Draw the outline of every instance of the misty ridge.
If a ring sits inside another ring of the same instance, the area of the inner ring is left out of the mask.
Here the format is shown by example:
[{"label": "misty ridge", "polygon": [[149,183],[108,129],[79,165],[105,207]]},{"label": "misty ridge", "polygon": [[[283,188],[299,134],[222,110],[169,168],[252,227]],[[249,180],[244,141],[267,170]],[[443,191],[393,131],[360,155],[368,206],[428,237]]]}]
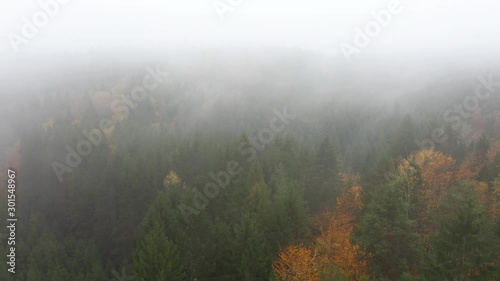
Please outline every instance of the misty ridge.
[{"label": "misty ridge", "polygon": [[[473,95],[480,76],[493,81],[493,87],[497,84],[491,62],[485,71],[489,58],[472,62],[466,56],[462,59],[431,56],[411,60],[379,56],[355,65],[346,65],[342,58],[328,56],[317,52],[295,49],[261,49],[200,50],[161,52],[138,55],[130,51],[91,51],[86,54],[66,54],[29,57],[19,61],[15,68],[3,71],[2,92],[5,135],[4,145],[11,145],[21,131],[27,131],[59,116],[80,122],[85,117],[102,118],[112,117],[124,105],[130,108],[130,113],[148,111],[141,119],[141,125],[152,127],[161,125],[177,136],[189,135],[199,131],[229,134],[233,136],[250,133],[266,123],[273,107],[286,106],[301,116],[299,131],[314,127],[317,134],[326,134],[325,129],[334,132],[334,118],[345,118],[345,114],[358,114],[366,117],[363,126],[369,128],[386,118],[408,114],[419,120],[432,114],[436,122],[445,123],[442,115],[455,104],[460,103],[469,95]],[[137,86],[148,72],[146,68],[155,69],[156,74],[165,76],[157,89],[147,91],[147,99],[131,105],[127,100],[134,100],[131,94],[132,89]],[[11,122],[6,122],[8,116],[21,111],[26,113]],[[58,98],[60,109],[51,108],[50,101]],[[496,104],[490,100],[485,104],[480,107],[494,108]],[[300,135],[304,140],[311,141],[312,136]]]}]

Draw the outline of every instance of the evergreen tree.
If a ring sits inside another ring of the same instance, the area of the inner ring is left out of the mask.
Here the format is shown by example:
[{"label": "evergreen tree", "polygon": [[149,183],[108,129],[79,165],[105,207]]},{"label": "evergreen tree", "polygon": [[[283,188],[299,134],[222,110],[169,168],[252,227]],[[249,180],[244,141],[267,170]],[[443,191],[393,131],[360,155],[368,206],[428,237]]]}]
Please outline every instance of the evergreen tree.
[{"label": "evergreen tree", "polygon": [[240,223],[234,226],[234,244],[233,263],[236,267],[239,275],[237,280],[246,281],[252,281],[265,280],[269,275],[271,264],[271,255],[270,250],[263,232],[261,228],[257,223],[257,219],[249,214],[244,214],[241,219]]},{"label": "evergreen tree", "polygon": [[157,222],[150,230],[146,232],[145,236],[140,240],[138,248],[136,252],[134,264],[134,278],[139,281],[176,281],[187,280],[177,246],[171,242],[165,234],[164,228]]},{"label": "evergreen tree", "polygon": [[340,169],[340,158],[335,144],[331,142],[329,137],[327,135],[321,143],[316,153],[312,167],[310,167],[311,171],[310,178],[306,185],[307,189],[305,194],[312,212],[314,213],[325,206],[333,206],[336,197],[341,190],[340,179],[339,175]]},{"label": "evergreen tree", "polygon": [[300,241],[302,239],[306,238],[310,233],[309,226],[310,220],[307,205],[303,197],[303,192],[297,181],[290,180],[283,165],[279,165],[273,177],[273,181],[275,188],[274,200],[275,216],[275,224],[273,228],[273,237],[276,246],[281,246]]},{"label": "evergreen tree", "polygon": [[406,214],[406,208],[402,193],[398,183],[394,181],[383,185],[373,191],[371,200],[367,207],[366,212],[361,219],[357,233],[356,242],[365,247],[365,251],[372,255],[370,263],[373,276],[384,276],[392,280],[399,280],[404,272],[414,269],[419,266],[421,253],[419,238],[414,228],[414,222],[410,220]]},{"label": "evergreen tree", "polygon": [[392,156],[396,158],[405,158],[419,148],[415,142],[416,136],[416,127],[414,121],[410,115],[406,115],[401,122],[396,133],[395,139],[394,143],[392,147]]},{"label": "evergreen tree", "polygon": [[437,279],[448,281],[481,280],[498,280],[500,277],[500,267],[498,264],[498,256],[500,241],[498,236],[495,237],[494,222],[489,220],[485,214],[485,210],[478,202],[473,190],[469,186],[461,185],[454,189],[451,195],[442,206],[441,211],[440,227],[438,233],[432,238],[432,250],[430,258],[430,269],[427,273],[429,279]]}]

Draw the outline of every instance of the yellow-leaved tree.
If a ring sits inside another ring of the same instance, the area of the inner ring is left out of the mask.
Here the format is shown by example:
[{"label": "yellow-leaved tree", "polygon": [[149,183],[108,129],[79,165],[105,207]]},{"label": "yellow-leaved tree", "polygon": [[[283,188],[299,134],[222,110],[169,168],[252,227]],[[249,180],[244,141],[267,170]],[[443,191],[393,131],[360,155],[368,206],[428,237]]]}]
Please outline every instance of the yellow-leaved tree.
[{"label": "yellow-leaved tree", "polygon": [[315,239],[311,249],[306,247],[301,244],[297,245],[293,245],[280,252],[277,261],[273,264],[273,269],[276,275],[282,280],[319,280],[321,274],[328,276],[333,276],[339,273],[346,276],[351,280],[356,281],[366,277],[368,255],[363,252],[360,246],[351,242],[350,239],[354,231],[356,223],[359,218],[363,206],[362,201],[362,194],[363,190],[361,186],[355,185],[348,189],[338,197],[336,207],[334,211],[325,211],[316,218],[316,223],[319,227],[320,231],[320,235]]},{"label": "yellow-leaved tree", "polygon": [[166,189],[169,188],[179,186],[181,186],[182,182],[182,180],[174,171],[170,171],[165,177],[163,181],[163,185]]},{"label": "yellow-leaved tree", "polygon": [[436,224],[433,220],[432,212],[437,209],[440,203],[447,193],[450,186],[454,184],[455,180],[455,159],[448,155],[433,149],[424,149],[410,156],[401,163],[398,167],[398,171],[400,183],[407,205],[407,216],[417,221],[417,229],[424,239],[424,243],[428,245],[429,234],[437,228]]},{"label": "yellow-leaved tree", "polygon": [[291,245],[279,253],[278,258],[273,265],[273,270],[280,279],[285,281],[319,281],[320,277],[318,268],[319,264],[315,253],[310,249],[302,244],[297,245]]},{"label": "yellow-leaved tree", "polygon": [[322,263],[331,263],[338,270],[349,277],[349,279],[354,281],[359,280],[366,275],[367,266],[366,262],[367,256],[358,245],[351,242],[350,238],[354,231],[356,222],[358,220],[363,206],[362,201],[362,192],[363,190],[361,186],[355,185],[347,190],[337,198],[337,204],[334,212],[330,212],[322,215],[329,218],[329,226],[321,230],[321,235],[315,241],[315,245],[318,252],[318,256]]}]

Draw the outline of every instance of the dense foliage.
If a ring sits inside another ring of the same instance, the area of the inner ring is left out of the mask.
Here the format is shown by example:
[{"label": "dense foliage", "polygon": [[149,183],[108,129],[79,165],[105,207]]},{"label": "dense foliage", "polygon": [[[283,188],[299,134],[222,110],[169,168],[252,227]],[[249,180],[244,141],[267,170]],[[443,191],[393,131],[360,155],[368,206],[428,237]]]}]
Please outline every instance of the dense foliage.
[{"label": "dense foliage", "polygon": [[[451,106],[449,100],[428,101],[431,93],[445,86],[437,84],[412,96],[403,96],[381,106],[370,99],[353,100],[322,97],[322,102],[303,103],[305,99],[290,100],[300,92],[317,91],[312,80],[307,82],[299,65],[285,61],[288,71],[280,77],[272,66],[264,70],[276,80],[255,81],[229,95],[219,97],[210,90],[197,88],[198,82],[178,78],[152,91],[146,100],[125,112],[106,109],[107,102],[129,95],[130,91],[142,78],[140,72],[118,81],[113,75],[102,78],[88,78],[96,87],[88,89],[75,82],[74,91],[67,90],[68,85],[61,85],[37,99],[30,99],[20,104],[26,116],[16,124],[19,139],[12,146],[5,164],[18,172],[18,266],[16,275],[6,275],[5,264],[0,265],[2,280],[39,281],[180,280],[219,281],[284,280],[500,280],[500,119],[498,94],[492,96],[460,123],[444,123],[449,137],[432,148],[418,145],[421,140],[431,137],[445,109]],[[54,161],[67,165],[68,154],[92,132],[105,117],[110,119],[110,129],[102,134],[102,141],[74,167],[58,176]],[[275,110],[297,115],[287,122],[281,121],[285,128],[263,143],[263,130],[276,115]],[[445,94],[450,100],[461,102],[466,92]],[[0,249],[7,249],[6,240],[1,239]],[[2,190],[0,201],[5,203],[7,194]],[[7,211],[2,207],[0,214],[4,219]],[[204,111],[211,104],[213,111]]]}]

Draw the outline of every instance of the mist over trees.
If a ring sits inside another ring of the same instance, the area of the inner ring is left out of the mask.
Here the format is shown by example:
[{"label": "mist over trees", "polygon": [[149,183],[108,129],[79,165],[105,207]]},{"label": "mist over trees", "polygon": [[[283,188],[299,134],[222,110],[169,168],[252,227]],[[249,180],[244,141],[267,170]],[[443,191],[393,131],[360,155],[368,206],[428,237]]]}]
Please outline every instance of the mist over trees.
[{"label": "mist over trees", "polygon": [[[500,87],[499,68],[485,67],[487,60],[450,62],[446,59],[375,59],[349,66],[332,57],[298,49],[258,49],[152,52],[142,56],[125,52],[96,51],[87,53],[24,58],[13,71],[1,70],[1,166],[17,171],[17,273],[8,275],[5,262],[0,265],[2,280],[40,281],[95,280],[199,280],[283,280],[500,280]],[[0,248],[4,257],[8,254],[7,239],[0,239]],[[8,191],[0,189],[0,202],[7,202]],[[0,218],[7,218],[7,208],[0,208]],[[1,180],[7,182],[7,175],[2,171]]]}]

